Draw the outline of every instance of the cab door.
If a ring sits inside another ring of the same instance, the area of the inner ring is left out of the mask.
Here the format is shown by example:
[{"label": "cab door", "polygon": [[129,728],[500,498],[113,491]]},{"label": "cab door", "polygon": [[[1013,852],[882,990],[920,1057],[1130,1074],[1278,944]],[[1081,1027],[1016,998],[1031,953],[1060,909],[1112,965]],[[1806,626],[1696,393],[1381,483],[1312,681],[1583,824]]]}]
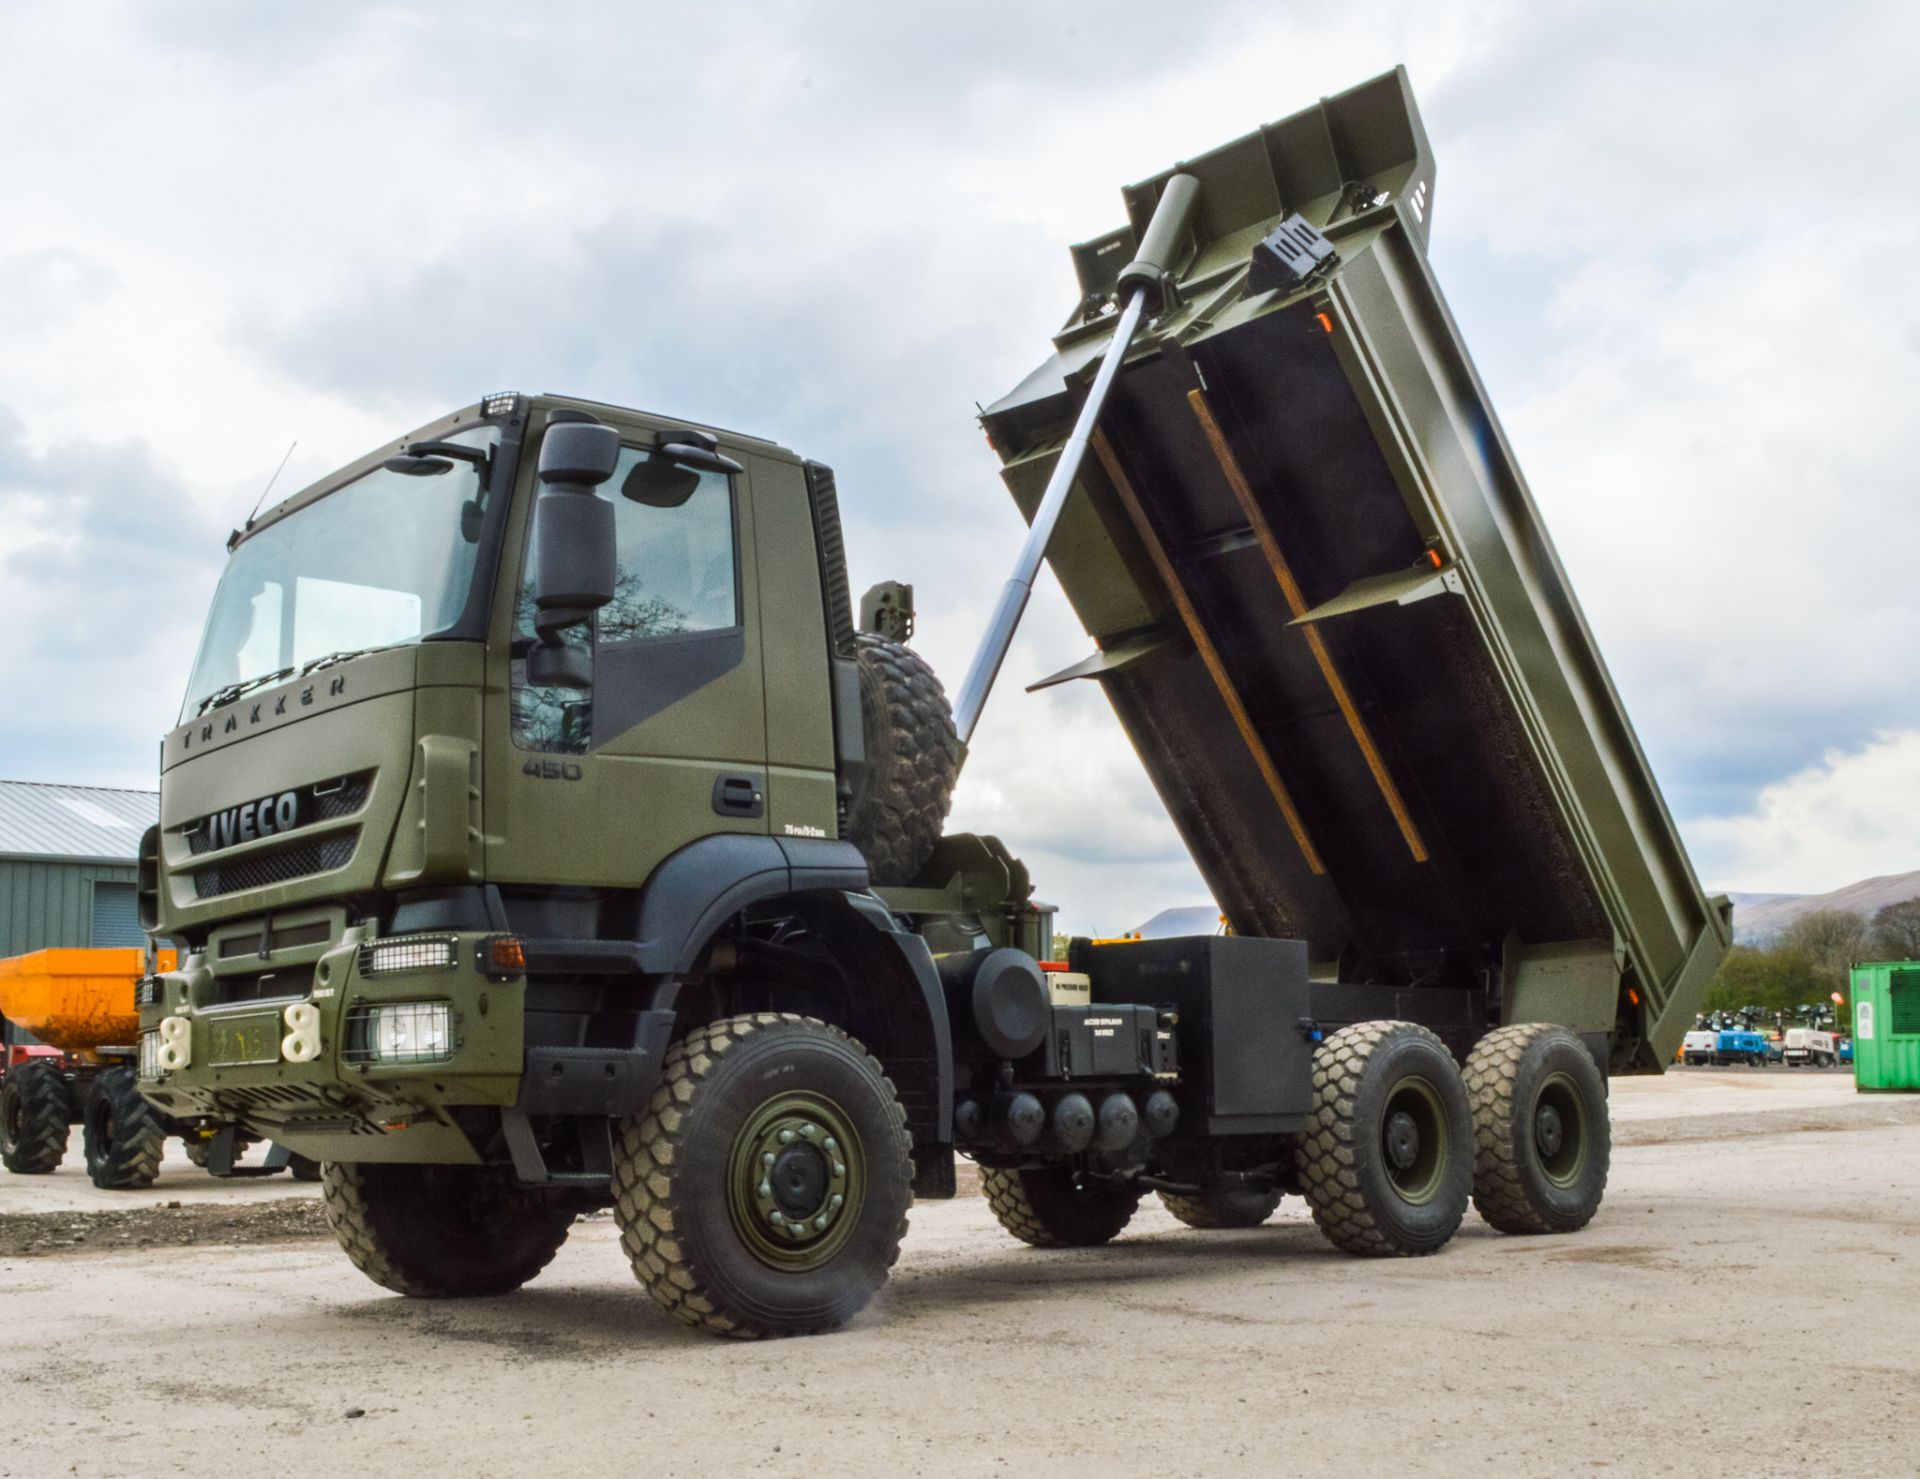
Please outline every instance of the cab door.
[{"label": "cab door", "polygon": [[530,437],[508,537],[494,622],[497,683],[489,683],[486,814],[490,881],[637,887],[668,854],[699,838],[721,832],[767,833],[767,737],[750,474],[684,469],[655,456],[655,436],[667,424],[596,407],[595,418],[621,432],[622,450],[614,476],[598,492],[615,507],[617,574],[614,599],[567,640],[589,654],[593,680],[586,690],[545,687],[527,681],[525,654],[533,644],[533,608],[527,571],[539,436]]}]

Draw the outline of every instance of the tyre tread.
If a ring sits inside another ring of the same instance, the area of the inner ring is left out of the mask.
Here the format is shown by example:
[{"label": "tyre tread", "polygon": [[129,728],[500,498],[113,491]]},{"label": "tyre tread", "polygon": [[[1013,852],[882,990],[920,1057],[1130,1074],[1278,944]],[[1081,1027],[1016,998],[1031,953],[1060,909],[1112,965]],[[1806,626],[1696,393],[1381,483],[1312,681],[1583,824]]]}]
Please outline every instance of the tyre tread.
[{"label": "tyre tread", "polygon": [[[832,1024],[798,1014],[764,1011],[727,1018],[691,1030],[670,1048],[645,1116],[627,1120],[617,1128],[614,1182],[622,1244],[637,1279],[664,1310],[686,1325],[713,1334],[750,1340],[776,1334],[811,1334],[836,1328],[844,1319],[801,1329],[755,1325],[722,1311],[692,1265],[684,1241],[675,1236],[677,1207],[671,1170],[695,1100],[731,1050],[761,1030],[793,1023],[831,1036],[858,1054],[883,1086],[895,1133],[895,1146],[907,1183],[912,1181],[911,1141],[905,1110],[882,1067],[860,1042]],[[887,1266],[897,1262],[900,1241],[907,1232],[909,1217],[902,1215]],[[873,1147],[876,1158],[887,1148]]]}]

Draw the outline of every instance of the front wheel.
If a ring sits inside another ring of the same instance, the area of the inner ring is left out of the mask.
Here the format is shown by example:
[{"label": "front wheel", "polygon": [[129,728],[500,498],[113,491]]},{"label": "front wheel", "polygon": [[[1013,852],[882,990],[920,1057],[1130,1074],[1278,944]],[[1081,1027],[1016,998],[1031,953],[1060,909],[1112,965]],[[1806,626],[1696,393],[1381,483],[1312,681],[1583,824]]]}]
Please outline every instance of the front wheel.
[{"label": "front wheel", "polygon": [[321,1177],[326,1216],[342,1248],[360,1271],[377,1284],[405,1295],[424,1298],[485,1297],[509,1293],[528,1282],[550,1262],[567,1237],[575,1217],[540,1194],[519,1186],[503,1167],[328,1162]]},{"label": "front wheel", "polygon": [[139,1094],[135,1072],[125,1067],[101,1070],[87,1103],[83,1137],[86,1163],[91,1181],[102,1189],[124,1190],[148,1187],[158,1177],[167,1134],[158,1114]]},{"label": "front wheel", "polygon": [[1471,1115],[1459,1068],[1443,1043],[1428,1029],[1408,1022],[1374,1021],[1347,1027],[1327,1038],[1314,1053],[1313,1068],[1314,1105],[1310,1127],[1296,1146],[1296,1167],[1304,1194],[1322,1234],[1343,1251],[1368,1256],[1416,1256],[1438,1252],[1458,1230],[1472,1189],[1473,1136]]},{"label": "front wheel", "polygon": [[1473,1106],[1475,1143],[1474,1202],[1484,1219],[1501,1232],[1525,1234],[1566,1233],[1584,1227],[1596,1213],[1604,1195],[1610,1164],[1610,1127],[1604,1077],[1580,1039],[1565,1027],[1543,1024],[1519,1024],[1499,1029],[1482,1038],[1468,1059],[1466,1080]]},{"label": "front wheel", "polygon": [[820,1332],[843,1325],[872,1300],[896,1259],[912,1200],[911,1142],[894,1087],[862,1045],[825,1022],[789,1014],[755,1013],[698,1027],[670,1049],[647,1114],[620,1122],[615,1152],[616,1217],[635,1275],[663,1308],[688,1325],[717,1334],[750,1338]]}]

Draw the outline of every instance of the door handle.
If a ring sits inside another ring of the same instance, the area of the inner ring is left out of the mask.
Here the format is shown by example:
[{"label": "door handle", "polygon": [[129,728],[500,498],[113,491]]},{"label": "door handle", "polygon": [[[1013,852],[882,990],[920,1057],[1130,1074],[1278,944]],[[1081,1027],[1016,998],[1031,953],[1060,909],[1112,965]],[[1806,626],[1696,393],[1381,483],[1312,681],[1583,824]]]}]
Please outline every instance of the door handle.
[{"label": "door handle", "polygon": [[713,810],[720,815],[757,818],[765,813],[765,796],[759,781],[751,776],[723,775],[716,780],[712,798]]}]

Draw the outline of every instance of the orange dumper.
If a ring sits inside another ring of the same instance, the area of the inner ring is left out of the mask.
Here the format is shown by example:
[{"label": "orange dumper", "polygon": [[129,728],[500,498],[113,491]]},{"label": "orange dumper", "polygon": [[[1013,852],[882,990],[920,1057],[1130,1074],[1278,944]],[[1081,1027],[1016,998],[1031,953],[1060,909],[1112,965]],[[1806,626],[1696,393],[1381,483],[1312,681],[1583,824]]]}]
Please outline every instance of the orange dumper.
[{"label": "orange dumper", "polygon": [[[4,1069],[0,1073],[0,1162],[18,1175],[52,1172],[65,1156],[71,1125],[82,1124],[88,1170],[95,1184],[109,1188],[137,1188],[151,1183],[157,1174],[168,1134],[191,1133],[188,1126],[176,1126],[139,1096],[136,1080],[140,1043],[135,989],[150,972],[145,952],[137,948],[51,949],[0,960],[0,1014],[4,1027]],[[173,951],[157,952],[156,970],[173,968]]]}]

